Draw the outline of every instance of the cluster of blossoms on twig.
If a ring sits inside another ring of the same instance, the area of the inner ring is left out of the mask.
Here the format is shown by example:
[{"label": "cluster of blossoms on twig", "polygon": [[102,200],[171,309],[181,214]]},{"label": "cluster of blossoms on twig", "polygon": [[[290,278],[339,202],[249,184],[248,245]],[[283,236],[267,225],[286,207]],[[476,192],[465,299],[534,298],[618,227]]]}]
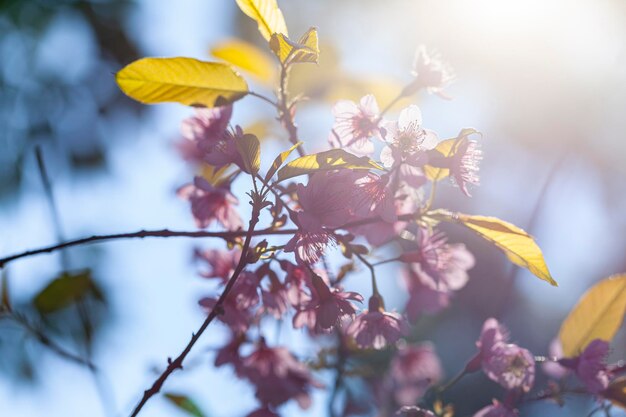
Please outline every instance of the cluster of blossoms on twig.
[{"label": "cluster of blossoms on twig", "polygon": [[[301,97],[289,99],[288,78],[292,65],[318,61],[317,29],[311,28],[297,42],[289,38],[285,22],[274,0],[265,1],[267,8],[252,7],[253,2],[236,0],[242,11],[257,22],[261,33],[281,65],[275,100],[249,90],[245,80],[228,65],[182,58],[139,60],[118,73],[118,83],[127,94],[144,102],[176,101],[197,107],[194,115],[182,122],[181,156],[198,172],[191,182],[179,188],[178,195],[189,202],[198,228],[223,228],[226,249],[195,249],[201,277],[218,282],[221,293],[203,297],[198,303],[208,314],[200,335],[215,317],[229,329],[230,339],[216,354],[215,366],[231,365],[237,377],[252,384],[259,405],[248,417],[277,417],[282,405],[293,399],[304,409],[310,404],[313,389],[329,388],[329,415],[353,416],[363,414],[449,417],[455,414],[453,405],[445,403],[445,391],[464,376],[478,371],[503,388],[505,394],[475,413],[474,417],[512,417],[533,395],[537,359],[530,351],[511,342],[506,328],[495,319],[487,319],[476,343],[476,351],[458,377],[444,383],[444,371],[433,342],[419,341],[413,324],[424,315],[433,315],[447,308],[457,292],[466,285],[476,260],[463,244],[450,242],[438,223],[460,224],[496,246],[516,265],[527,268],[543,281],[556,285],[533,238],[520,228],[493,217],[467,215],[433,207],[438,184],[446,178],[466,196],[479,184],[479,166],[482,159],[478,131],[466,127],[455,137],[443,140],[427,126],[417,105],[404,106],[394,118],[388,115],[395,105],[422,90],[449,99],[444,90],[456,77],[440,56],[420,47],[415,55],[411,80],[382,111],[374,95],[367,94],[357,102],[342,99],[331,108],[335,120],[328,134],[328,150],[308,155],[299,139],[295,117]],[[612,399],[623,368],[607,365],[608,343],[614,332],[583,340],[561,335],[569,354],[550,358],[544,367],[552,377],[577,376],[583,391],[600,399]],[[265,175],[261,175],[261,144],[257,137],[231,122],[234,102],[249,94],[274,107],[293,147],[277,155]],[[304,364],[284,345],[270,343],[264,336],[262,322],[268,318],[289,324],[328,346]],[[377,284],[376,267],[390,262],[400,265],[400,282],[408,297],[401,309],[389,309]],[[215,77],[208,82],[200,76],[179,92],[169,84],[160,86],[151,78],[156,71],[167,73],[173,68],[195,75],[200,68]],[[250,202],[253,211],[246,231],[233,183],[243,175],[251,181]],[[346,279],[360,264],[371,275],[371,293],[363,294],[346,289]],[[197,338],[195,334],[186,350],[169,366],[135,410],[134,416],[191,349]],[[564,383],[554,382],[536,395],[537,399],[558,399],[569,392]],[[332,388],[314,372],[332,369],[337,374]],[[394,249],[396,257],[380,260],[377,252],[383,246]],[[328,261],[332,254],[337,259],[337,248],[348,261],[340,267]],[[148,81],[144,87],[137,82],[143,75]],[[301,156],[288,162],[294,149]],[[267,224],[264,229],[255,229],[258,222]]]}]

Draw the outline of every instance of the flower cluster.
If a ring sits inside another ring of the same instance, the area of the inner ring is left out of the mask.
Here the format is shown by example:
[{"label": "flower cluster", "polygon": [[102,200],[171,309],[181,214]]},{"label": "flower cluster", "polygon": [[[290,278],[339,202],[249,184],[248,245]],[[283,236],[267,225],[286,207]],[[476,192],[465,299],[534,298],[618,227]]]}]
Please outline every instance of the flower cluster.
[{"label": "flower cluster", "polygon": [[[231,365],[236,375],[252,384],[259,406],[249,417],[277,416],[281,405],[293,399],[304,409],[311,403],[311,391],[325,386],[312,376],[315,369],[334,369],[338,375],[331,409],[344,373],[356,376],[372,394],[365,402],[346,386],[342,416],[357,415],[375,406],[381,416],[453,416],[452,408],[436,400],[445,374],[434,345],[416,338],[411,325],[425,315],[439,314],[467,284],[476,259],[462,243],[451,243],[430,212],[438,181],[448,178],[466,197],[479,182],[479,166],[482,156],[474,129],[463,129],[456,137],[443,140],[425,123],[421,110],[414,104],[399,110],[395,119],[388,116],[389,106],[382,111],[374,95],[367,94],[357,103],[347,100],[338,101],[332,109],[334,120],[328,138],[329,149],[295,166],[301,170],[286,178],[273,178],[291,150],[278,157],[272,169],[264,178],[253,165],[254,148],[241,127],[229,125],[233,110],[232,105],[199,110],[182,124],[182,141],[177,145],[184,159],[194,165],[198,172],[192,183],[182,186],[177,194],[190,202],[192,215],[198,227],[218,226],[226,230],[229,250],[197,249],[194,257],[201,263],[200,276],[216,282],[223,294],[204,297],[199,302],[208,314],[213,312],[230,331],[230,340],[216,353],[215,366]],[[504,397],[476,412],[475,417],[513,417],[535,384],[535,356],[510,340],[507,329],[495,319],[487,319],[476,343],[477,353],[468,362],[462,375],[479,371],[506,390]],[[605,364],[609,344],[599,340],[592,343],[576,358],[560,358],[545,365],[553,377],[575,374],[589,392],[600,396],[608,387],[612,372]],[[270,346],[263,334],[263,320],[275,319],[328,345],[306,367],[286,345]],[[417,52],[412,73],[414,77],[398,98],[423,90],[440,95],[454,77],[448,65],[421,47]],[[257,214],[267,207],[271,224],[257,234],[266,238],[259,241],[244,230],[232,184],[242,174],[250,174],[254,189],[249,194]],[[401,310],[388,309],[377,285],[377,265],[394,262],[407,298]],[[372,294],[362,294],[344,289],[347,276],[358,270],[359,264],[371,273]],[[278,97],[279,118],[291,135],[295,130],[295,105],[287,110]],[[376,262],[378,247],[393,246],[396,253],[392,258]],[[336,266],[337,247],[349,262],[340,268]],[[393,353],[381,358],[380,351]]]}]

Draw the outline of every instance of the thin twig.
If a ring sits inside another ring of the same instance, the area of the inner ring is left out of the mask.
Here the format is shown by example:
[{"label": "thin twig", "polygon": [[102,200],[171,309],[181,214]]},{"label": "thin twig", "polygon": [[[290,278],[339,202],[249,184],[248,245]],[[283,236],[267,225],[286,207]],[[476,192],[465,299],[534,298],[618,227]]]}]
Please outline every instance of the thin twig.
[{"label": "thin twig", "polygon": [[158,378],[154,382],[150,388],[145,391],[140,401],[134,409],[130,416],[133,417],[137,416],[149,399],[159,392],[164,383],[173,372],[178,369],[182,369],[184,360],[200,337],[211,323],[218,315],[223,314],[223,305],[226,299],[233,287],[237,279],[247,264],[247,256],[252,237],[254,236],[254,228],[258,222],[259,218],[259,209],[255,203],[249,224],[249,228],[242,247],[240,259],[230,279],[216,303],[196,333],[192,334],[191,339],[182,352],[173,361],[168,357],[168,366]]},{"label": "thin twig", "polygon": [[275,107],[278,107],[278,103],[263,95],[252,91],[249,91],[248,94],[249,95],[260,99],[270,104]]}]

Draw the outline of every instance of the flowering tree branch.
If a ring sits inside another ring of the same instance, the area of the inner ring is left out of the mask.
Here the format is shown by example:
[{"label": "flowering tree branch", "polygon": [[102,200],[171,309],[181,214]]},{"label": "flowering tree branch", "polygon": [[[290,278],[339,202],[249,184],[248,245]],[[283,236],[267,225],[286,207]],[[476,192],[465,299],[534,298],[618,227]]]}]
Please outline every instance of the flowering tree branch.
[{"label": "flowering tree branch", "polygon": [[242,247],[240,259],[227,284],[216,303],[196,333],[193,333],[190,341],[183,350],[173,361],[168,358],[168,366],[158,378],[157,378],[149,389],[145,391],[140,401],[131,413],[131,417],[137,416],[149,399],[159,392],[164,383],[171,374],[178,369],[182,369],[184,360],[200,337],[211,323],[218,315],[223,314],[223,305],[227,297],[236,283],[237,279],[248,263],[247,257],[252,237],[254,236],[254,229],[259,219],[260,210],[259,205],[255,202],[249,223],[249,227]]}]

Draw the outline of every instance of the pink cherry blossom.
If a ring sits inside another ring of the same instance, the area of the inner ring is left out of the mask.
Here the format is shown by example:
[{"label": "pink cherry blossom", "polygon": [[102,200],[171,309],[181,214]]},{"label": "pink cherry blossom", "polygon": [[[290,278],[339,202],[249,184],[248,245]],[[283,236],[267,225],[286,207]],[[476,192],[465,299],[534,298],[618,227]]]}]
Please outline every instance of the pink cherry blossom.
[{"label": "pink cherry blossom", "polygon": [[355,214],[361,217],[366,218],[378,216],[386,222],[391,223],[395,222],[397,218],[394,196],[394,192],[390,186],[389,176],[385,175],[379,176],[372,173],[368,173],[357,179],[355,183],[356,187],[352,203],[355,208]]},{"label": "pink cherry blossom", "polygon": [[205,179],[201,177],[195,177],[193,184],[189,184],[182,187],[177,191],[180,197],[190,201],[193,216],[199,228],[206,228],[214,221],[220,224],[228,230],[236,230],[243,226],[242,220],[234,206],[238,204],[237,198],[225,187],[212,185]]},{"label": "pink cherry blossom", "polygon": [[428,343],[414,346],[407,346],[400,348],[397,354],[393,359],[390,365],[390,375],[392,383],[392,388],[396,402],[400,405],[408,406],[416,403],[425,393],[428,388],[441,380],[443,373],[440,361],[432,345]]},{"label": "pink cherry blossom", "polygon": [[401,111],[397,122],[389,122],[384,124],[385,133],[384,140],[388,143],[381,152],[380,158],[385,167],[391,167],[401,163],[405,163],[417,167],[423,166],[429,160],[425,151],[435,148],[438,139],[437,135],[432,131],[422,128],[422,115],[420,110],[416,105],[412,105]]},{"label": "pink cherry blossom", "polygon": [[418,249],[404,253],[400,257],[402,261],[411,263],[411,268],[422,283],[436,289],[445,291],[458,290],[465,286],[469,278],[467,271],[473,267],[475,263],[473,255],[467,250],[463,244],[448,244],[446,235],[441,232],[421,229],[418,235]]},{"label": "pink cherry blossom", "polygon": [[549,349],[550,358],[543,363],[541,367],[544,373],[549,376],[556,379],[560,379],[564,377],[569,373],[569,369],[561,365],[558,360],[559,359],[563,358],[563,351],[562,346],[559,339],[555,338],[550,344]]},{"label": "pink cherry blossom", "polygon": [[329,288],[325,282],[318,276],[314,274],[313,279],[312,298],[300,308],[293,318],[293,324],[295,328],[300,328],[305,326],[316,332],[324,332],[329,331],[340,322],[343,317],[354,317],[357,308],[349,301],[356,301],[360,302],[364,299],[360,294],[353,292],[344,292],[337,288]]},{"label": "pink cherry blossom", "polygon": [[196,259],[206,262],[210,269],[201,272],[200,275],[206,278],[219,278],[224,285],[230,278],[238,262],[241,255],[240,250],[234,250],[230,251],[215,249],[210,249],[204,250],[196,249],[194,255]]},{"label": "pink cherry blossom", "polygon": [[403,269],[403,275],[409,295],[405,309],[408,319],[414,322],[424,314],[436,314],[449,306],[451,295],[450,291],[446,289],[434,288],[430,285],[424,284],[411,268]]},{"label": "pink cherry blossom", "polygon": [[280,282],[275,274],[273,273],[268,275],[269,277],[269,288],[262,288],[261,293],[261,297],[264,311],[274,316],[274,318],[279,319],[286,313],[290,304],[289,289],[288,285]]},{"label": "pink cherry blossom", "polygon": [[408,333],[408,325],[404,317],[397,313],[385,311],[380,296],[374,294],[369,301],[369,310],[365,310],[350,324],[346,330],[346,334],[354,339],[357,345],[362,348],[368,348],[381,349],[390,344],[392,344]]},{"label": "pink cherry blossom", "polygon": [[449,85],[455,78],[452,68],[446,63],[441,60],[440,54],[431,52],[429,53],[424,46],[419,46],[414,57],[412,75],[416,77],[414,83],[416,88],[425,88],[429,93],[439,95],[440,97],[448,99],[449,97],[443,93],[443,89]]},{"label": "pink cherry blossom", "polygon": [[289,301],[293,307],[298,308],[306,302],[311,299],[309,290],[312,286],[310,270],[306,267],[294,264],[283,259],[280,263],[281,269],[286,272],[285,280],[285,284],[289,290],[287,294]]},{"label": "pink cherry blossom", "polygon": [[607,368],[606,363],[610,348],[608,342],[599,339],[595,339],[588,345],[580,356],[576,369],[576,374],[585,385],[590,392],[597,394],[604,390],[608,387],[610,374]]},{"label": "pink cherry blossom", "polygon": [[357,155],[372,155],[374,148],[371,138],[380,136],[380,121],[378,105],[373,95],[367,95],[361,98],[358,104],[348,100],[343,100],[336,103],[333,109],[333,113],[335,120],[332,131],[329,137],[329,142],[333,147],[340,148],[344,148]]},{"label": "pink cherry blossom", "polygon": [[517,410],[510,409],[510,408],[496,401],[491,405],[487,406],[475,413],[473,417],[517,417],[519,414]]},{"label": "pink cherry blossom", "polygon": [[183,140],[179,144],[179,148],[185,159],[199,162],[203,160],[207,151],[226,134],[227,129],[232,113],[232,104],[227,106],[210,108],[196,108],[193,116],[184,120],[181,125],[181,132]]},{"label": "pink cherry blossom", "polygon": [[245,334],[241,333],[237,334],[233,334],[231,340],[224,346],[217,351],[214,363],[217,368],[226,364],[232,364],[238,376],[241,372],[242,362],[239,351],[241,346],[245,341]]},{"label": "pink cherry blossom", "polygon": [[[234,332],[245,332],[252,322],[253,316],[252,312],[250,310],[240,307],[237,302],[236,298],[232,296],[228,296],[223,305],[223,314],[218,314],[218,319],[229,327]],[[208,313],[211,312],[217,303],[217,297],[204,297],[199,302],[200,306]]]},{"label": "pink cherry blossom", "polygon": [[317,263],[326,249],[328,245],[332,245],[336,244],[336,239],[333,234],[323,230],[316,232],[300,231],[295,233],[293,237],[288,241],[284,248],[284,252],[294,252],[296,259],[299,263],[311,265]]},{"label": "pink cherry blossom", "polygon": [[534,382],[535,372],[535,364],[534,357],[529,351],[514,344],[508,343],[508,332],[496,319],[490,318],[485,321],[479,339],[476,344],[480,352],[466,365],[466,371],[471,372],[475,371],[482,367],[483,372],[491,379],[508,390],[519,389],[527,393],[531,388]]},{"label": "pink cherry blossom", "polygon": [[302,408],[307,408],[310,404],[309,390],[314,387],[322,387],[319,383],[312,378],[308,369],[305,365],[297,361],[285,347],[268,347],[262,339],[256,350],[243,359],[243,374],[256,388],[255,395],[262,404],[276,407],[291,399],[295,399]]},{"label": "pink cherry blossom", "polygon": [[600,339],[595,339],[590,343],[578,357],[561,359],[559,363],[569,369],[574,370],[575,374],[584,384],[590,393],[597,394],[603,391],[608,387],[610,378],[610,372],[607,367],[606,363],[610,348],[608,342]]},{"label": "pink cherry blossom", "polygon": [[527,393],[533,386],[535,374],[535,363],[533,355],[527,350],[514,344],[499,343],[492,348],[487,356],[483,358],[483,370],[488,377],[505,388],[510,390],[518,388]]}]

